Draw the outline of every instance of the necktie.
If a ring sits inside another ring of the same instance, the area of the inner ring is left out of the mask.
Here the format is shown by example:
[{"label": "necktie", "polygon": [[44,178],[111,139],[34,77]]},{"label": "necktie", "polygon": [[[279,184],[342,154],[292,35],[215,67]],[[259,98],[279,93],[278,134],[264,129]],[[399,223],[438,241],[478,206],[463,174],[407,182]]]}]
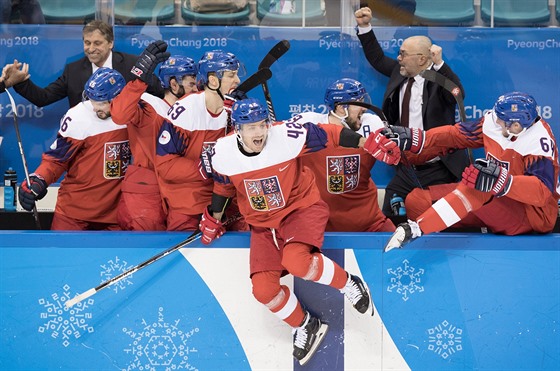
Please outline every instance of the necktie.
[{"label": "necktie", "polygon": [[409,126],[409,110],[411,94],[411,91],[414,80],[414,78],[410,77],[412,78],[408,78],[408,80],[403,97],[402,103],[401,106],[401,119],[400,121],[402,126],[407,127]]}]

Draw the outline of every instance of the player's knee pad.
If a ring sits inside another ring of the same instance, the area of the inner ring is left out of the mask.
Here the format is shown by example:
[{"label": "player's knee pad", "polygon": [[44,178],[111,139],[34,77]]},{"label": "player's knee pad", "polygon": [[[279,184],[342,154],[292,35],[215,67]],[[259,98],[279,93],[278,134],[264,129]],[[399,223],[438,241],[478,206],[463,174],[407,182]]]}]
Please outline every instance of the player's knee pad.
[{"label": "player's knee pad", "polygon": [[281,272],[277,271],[267,271],[265,272],[260,272],[253,274],[251,278],[252,284],[252,288],[253,296],[261,303],[266,305],[272,301],[278,294],[281,290],[280,281]]},{"label": "player's knee pad", "polygon": [[312,247],[306,244],[300,243],[291,243],[284,246],[282,260],[282,264],[286,269],[289,273],[297,277],[305,277],[308,273],[313,256],[310,251],[311,251]]}]

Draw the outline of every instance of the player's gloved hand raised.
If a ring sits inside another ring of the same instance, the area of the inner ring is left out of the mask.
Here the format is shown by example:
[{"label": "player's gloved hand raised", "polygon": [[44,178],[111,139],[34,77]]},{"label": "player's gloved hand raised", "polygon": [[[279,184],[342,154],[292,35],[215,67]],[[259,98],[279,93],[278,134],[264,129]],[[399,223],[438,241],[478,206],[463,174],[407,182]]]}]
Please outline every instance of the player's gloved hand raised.
[{"label": "player's gloved hand raised", "polygon": [[31,186],[28,185],[27,180],[24,181],[21,185],[18,192],[18,199],[20,204],[24,209],[28,211],[32,211],[35,205],[35,201],[43,198],[47,193],[47,184],[44,179],[40,176],[36,174],[31,174],[29,178]]},{"label": "player's gloved hand raised", "polygon": [[231,114],[232,108],[235,102],[239,100],[247,99],[248,98],[245,92],[238,90],[234,90],[229,93],[225,95],[224,96],[224,109],[229,113],[227,114]]},{"label": "player's gloved hand raised", "polygon": [[484,159],[478,159],[474,161],[476,162],[465,169],[462,175],[462,183],[471,188],[484,192],[489,192],[498,197],[504,196],[509,191],[513,178],[509,173],[507,169],[494,162]]},{"label": "player's gloved hand raised", "polygon": [[395,142],[396,145],[402,150],[410,151],[413,153],[417,154],[421,152],[424,144],[425,134],[423,130],[418,128],[411,128],[399,126],[395,126],[391,125],[388,129],[383,129],[385,136]]},{"label": "player's gloved hand raised", "polygon": [[161,40],[150,43],[139,57],[136,62],[131,71],[131,73],[138,77],[141,80],[149,84],[152,79],[154,70],[158,64],[163,62],[170,57],[170,53],[166,51],[168,44]]},{"label": "player's gloved hand raised", "polygon": [[366,140],[363,148],[369,153],[376,159],[380,161],[384,162],[390,165],[396,165],[399,163],[401,156],[401,152],[395,142],[385,136],[383,132],[386,129],[380,129],[375,132],[369,135]]},{"label": "player's gloved hand raised", "polygon": [[224,234],[225,230],[222,221],[219,220],[213,217],[210,212],[209,207],[204,210],[199,226],[199,229],[202,234],[201,240],[203,244],[207,245]]}]

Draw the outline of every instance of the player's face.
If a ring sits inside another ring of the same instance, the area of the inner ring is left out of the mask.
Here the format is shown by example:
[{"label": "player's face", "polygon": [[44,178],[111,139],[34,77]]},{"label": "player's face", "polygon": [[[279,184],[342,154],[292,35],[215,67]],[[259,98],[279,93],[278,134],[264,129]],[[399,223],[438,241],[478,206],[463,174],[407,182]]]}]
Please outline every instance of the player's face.
[{"label": "player's face", "polygon": [[196,83],[196,77],[191,75],[186,75],[182,77],[182,87],[184,88],[185,94],[193,93],[198,91]]},{"label": "player's face", "polygon": [[93,32],[87,33],[83,35],[83,42],[84,52],[89,61],[100,67],[102,66],[109,56],[110,52],[113,47],[113,43],[106,40],[99,30],[94,30]]},{"label": "player's face", "polygon": [[349,105],[348,108],[348,116],[345,120],[350,129],[354,130],[352,131],[357,131],[361,128],[362,124],[362,115],[366,112],[365,108],[353,105]]},{"label": "player's face", "polygon": [[523,130],[523,127],[518,122],[514,122],[508,125],[505,121],[498,118],[496,118],[496,122],[502,129],[502,135],[507,138],[508,138],[512,135],[510,134],[516,135],[520,134]]},{"label": "player's face", "polygon": [[239,85],[240,81],[240,79],[238,75],[238,71],[234,71],[224,71],[223,74],[221,81],[221,85],[220,90],[222,94],[227,94],[233,90]]},{"label": "player's face", "polygon": [[239,133],[243,142],[245,150],[252,153],[260,153],[264,148],[268,134],[269,124],[266,119],[252,124],[244,124],[240,126]]},{"label": "player's face", "polygon": [[399,52],[397,59],[400,65],[400,74],[405,77],[413,77],[417,75],[422,69],[421,64],[423,61],[424,56],[420,52],[418,48],[412,40],[406,39],[403,43]]},{"label": "player's face", "polygon": [[110,111],[110,102],[106,101],[95,101],[91,100],[91,101],[93,107],[93,111],[96,113],[97,117],[103,120],[107,119],[111,116]]}]

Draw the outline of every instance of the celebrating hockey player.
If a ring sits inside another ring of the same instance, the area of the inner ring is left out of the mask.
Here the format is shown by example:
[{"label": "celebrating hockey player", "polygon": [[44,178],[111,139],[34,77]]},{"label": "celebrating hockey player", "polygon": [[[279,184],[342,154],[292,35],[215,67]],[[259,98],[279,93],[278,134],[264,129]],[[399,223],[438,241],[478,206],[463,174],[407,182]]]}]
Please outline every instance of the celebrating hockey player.
[{"label": "celebrating hockey player", "polygon": [[48,151],[43,154],[41,163],[34,173],[29,175],[30,183],[23,182],[18,192],[19,201],[23,208],[29,211],[33,209],[36,200],[40,200],[46,195],[48,185],[56,181],[66,172],[64,179],[61,183],[51,227],[52,230],[120,230],[117,221],[116,212],[120,191],[120,184],[131,159],[126,126],[116,125],[111,118],[110,103],[121,91],[125,85],[125,80],[119,72],[102,66],[88,79],[83,93],[84,101],[71,108],[62,118],[56,140]]},{"label": "celebrating hockey player", "polygon": [[[379,207],[377,187],[371,178],[371,171],[376,159],[362,149],[335,147],[329,144],[325,150],[312,153],[302,158],[303,164],[313,171],[321,197],[328,205],[330,211],[326,231],[385,232],[393,232],[395,228],[393,222],[384,215]],[[359,81],[348,78],[342,78],[331,83],[327,88],[325,94],[325,103],[330,110],[328,114],[323,114],[312,112],[306,112],[294,117],[291,121],[302,124],[307,122],[332,124],[348,128],[356,132],[374,132],[384,127],[383,123],[379,117],[366,112],[366,108],[355,105],[343,105],[338,103],[354,101],[369,103],[369,96],[364,87]]]},{"label": "celebrating hockey player", "polygon": [[[225,233],[222,221],[225,208],[232,197],[237,196],[240,211],[251,227],[250,256],[250,274],[255,298],[277,316],[293,328],[294,357],[302,364],[306,363],[315,352],[329,326],[305,310],[287,286],[279,284],[281,276],[288,273],[300,278],[331,286],[341,291],[360,313],[373,312],[373,307],[368,290],[359,277],[350,274],[337,264],[321,253],[325,227],[329,216],[328,206],[320,197],[312,172],[299,161],[300,156],[324,149],[328,142],[335,146],[378,148],[371,135],[367,140],[352,130],[336,125],[318,125],[311,123],[287,122],[271,126],[266,108],[257,99],[246,99],[234,103],[232,114],[235,134],[219,139],[210,160],[214,186],[211,205],[206,208],[199,226],[203,243],[208,244]],[[383,136],[378,139],[394,144]]]},{"label": "celebrating hockey player", "polygon": [[[385,247],[385,251],[401,247],[408,242],[425,234],[440,231],[461,221],[463,226],[487,227],[491,232],[508,235],[515,235],[527,233],[550,233],[553,229],[557,219],[559,192],[559,170],[557,145],[550,126],[539,116],[535,99],[530,95],[520,92],[510,92],[499,97],[492,110],[488,112],[477,122],[461,122],[454,125],[435,128],[424,132],[419,129],[393,127],[385,134],[396,142],[401,150],[408,150],[421,156],[456,148],[485,148],[486,158],[477,160],[464,170],[460,184],[432,186],[429,191],[417,190],[406,198],[406,210],[416,209],[415,214],[425,211],[415,219],[399,225]],[[447,194],[432,205],[435,194]]]}]

